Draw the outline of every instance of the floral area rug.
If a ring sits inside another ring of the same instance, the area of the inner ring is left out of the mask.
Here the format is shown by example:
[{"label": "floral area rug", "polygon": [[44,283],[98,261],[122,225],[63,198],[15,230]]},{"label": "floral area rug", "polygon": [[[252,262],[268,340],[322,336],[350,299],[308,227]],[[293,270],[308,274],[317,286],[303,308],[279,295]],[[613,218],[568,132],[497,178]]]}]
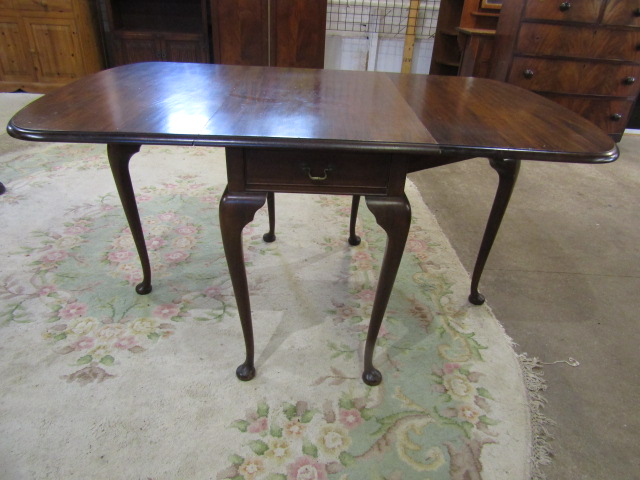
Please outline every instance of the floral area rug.
[{"label": "floral area rug", "polygon": [[244,345],[218,227],[218,203],[225,184],[224,150],[183,147],[144,147],[130,164],[152,263],[153,292],[143,297],[132,288],[140,279],[140,266],[108,167],[105,146],[25,143],[1,136],[0,175],[8,190],[0,199],[0,478],[51,479],[416,480],[526,480],[530,474],[531,427],[527,396],[519,363],[509,340],[487,306],[477,307],[467,303],[469,278],[413,185],[406,185],[414,216],[407,246],[377,346],[375,363],[385,376],[380,387],[367,387],[361,380],[363,344],[386,237],[363,204],[358,221],[359,247],[348,246],[349,197],[276,194],[277,241],[268,245],[261,240],[267,226],[266,207],[243,232],[256,341],[257,378],[244,384],[235,378],[235,368],[244,360]]}]

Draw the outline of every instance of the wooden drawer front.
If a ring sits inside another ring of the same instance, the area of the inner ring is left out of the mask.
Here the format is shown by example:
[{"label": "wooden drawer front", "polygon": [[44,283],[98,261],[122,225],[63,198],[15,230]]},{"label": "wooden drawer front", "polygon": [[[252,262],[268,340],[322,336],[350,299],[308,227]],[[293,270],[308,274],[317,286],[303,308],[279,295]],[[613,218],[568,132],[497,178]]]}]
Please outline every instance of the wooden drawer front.
[{"label": "wooden drawer front", "polygon": [[613,64],[520,57],[515,57],[509,77],[508,82],[530,90],[542,92],[548,92],[635,97],[640,89],[640,65],[617,65]]},{"label": "wooden drawer front", "polygon": [[245,154],[245,186],[248,191],[267,191],[275,189],[288,192],[334,193],[369,194],[386,194],[389,178],[391,157],[386,155],[348,154],[343,153],[271,150],[249,150]]},{"label": "wooden drawer front", "polygon": [[68,12],[73,10],[73,5],[72,0],[14,0],[15,9],[44,12]]},{"label": "wooden drawer front", "polygon": [[606,7],[602,21],[604,24],[617,25],[621,25],[640,26],[640,0],[609,0]]},{"label": "wooden drawer front", "polygon": [[598,19],[603,0],[575,0],[571,1],[553,0],[528,0],[525,12],[525,18],[578,22],[595,23]]},{"label": "wooden drawer front", "polygon": [[523,23],[518,37],[517,49],[520,54],[557,56],[635,61],[640,61],[640,30],[618,30],[606,28],[594,28],[574,26],[554,25],[546,25],[531,23]]},{"label": "wooden drawer front", "polygon": [[557,95],[544,95],[551,99],[586,118],[609,134],[622,134],[628,121],[631,110],[634,103],[633,100],[615,100],[595,98],[586,98]]}]

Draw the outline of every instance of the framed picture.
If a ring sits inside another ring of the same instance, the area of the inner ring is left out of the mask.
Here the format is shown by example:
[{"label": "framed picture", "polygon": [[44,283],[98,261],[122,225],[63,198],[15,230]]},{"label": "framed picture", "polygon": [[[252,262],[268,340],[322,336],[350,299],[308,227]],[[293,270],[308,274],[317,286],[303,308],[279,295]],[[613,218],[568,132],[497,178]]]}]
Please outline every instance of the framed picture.
[{"label": "framed picture", "polygon": [[500,9],[502,4],[502,0],[481,0],[480,4],[481,8],[492,9]]}]

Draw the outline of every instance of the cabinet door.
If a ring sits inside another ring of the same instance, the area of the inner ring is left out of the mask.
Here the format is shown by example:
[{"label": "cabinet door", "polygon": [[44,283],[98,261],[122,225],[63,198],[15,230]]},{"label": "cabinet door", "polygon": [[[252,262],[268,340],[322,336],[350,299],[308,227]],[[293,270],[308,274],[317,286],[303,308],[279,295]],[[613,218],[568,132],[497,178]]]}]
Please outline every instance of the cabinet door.
[{"label": "cabinet door", "polygon": [[70,19],[57,19],[35,18],[26,17],[24,20],[31,48],[36,52],[35,59],[36,76],[38,81],[56,84],[67,83],[81,76],[83,72],[82,60],[79,54],[81,50],[74,22]]},{"label": "cabinet door", "polygon": [[154,34],[122,32],[114,35],[115,42],[114,57],[114,65],[121,65],[133,63],[153,61],[158,61],[162,60],[162,46]]},{"label": "cabinet door", "polygon": [[8,82],[13,82],[28,81],[32,80],[34,75],[33,60],[27,46],[23,40],[25,36],[22,31],[23,27],[18,17],[0,17],[0,80]]},{"label": "cabinet door", "polygon": [[215,63],[249,65],[269,65],[268,34],[268,10],[269,4],[268,0],[211,0],[214,59]]},{"label": "cabinet door", "polygon": [[163,60],[175,62],[208,63],[207,51],[201,36],[197,35],[167,35],[164,37]]},{"label": "cabinet door", "polygon": [[272,65],[287,67],[323,68],[324,62],[326,20],[327,0],[271,0],[272,22]]}]

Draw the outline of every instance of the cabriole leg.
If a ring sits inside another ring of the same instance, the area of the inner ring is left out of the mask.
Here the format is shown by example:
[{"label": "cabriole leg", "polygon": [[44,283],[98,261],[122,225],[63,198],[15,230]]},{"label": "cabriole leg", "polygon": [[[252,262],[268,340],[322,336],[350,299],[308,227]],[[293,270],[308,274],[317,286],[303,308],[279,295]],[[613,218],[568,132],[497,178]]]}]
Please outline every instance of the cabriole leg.
[{"label": "cabriole leg", "polygon": [[479,282],[485,266],[488,257],[498,232],[516,182],[520,166],[520,160],[502,159],[490,159],[491,166],[498,172],[499,178],[499,182],[496,194],[486,227],[472,276],[469,300],[472,304],[479,305],[485,303],[485,297],[478,292]]},{"label": "cabriole leg", "polygon": [[242,237],[242,230],[248,223],[252,221],[257,210],[264,205],[266,198],[266,193],[242,193],[234,194],[225,189],[219,206],[220,225],[224,249],[231,278],[234,293],[236,300],[244,338],[246,351],[246,361],[237,368],[236,374],[239,379],[245,381],[251,380],[255,376],[254,357],[254,343],[250,303],[246,273],[243,254]]},{"label": "cabriole leg", "polygon": [[268,243],[270,243],[276,240],[275,231],[275,203],[274,192],[268,192],[267,195],[268,217],[269,225],[269,231],[263,235],[263,240]]},{"label": "cabriole leg", "polygon": [[352,199],[352,203],[350,221],[350,233],[348,241],[350,245],[355,246],[359,245],[361,242],[361,238],[356,235],[355,231],[357,216],[360,200],[360,195],[353,195]]},{"label": "cabriole leg", "polygon": [[373,306],[365,347],[363,381],[367,384],[373,386],[378,385],[382,380],[382,375],[373,365],[373,352],[382,321],[390,296],[406,242],[409,230],[411,218],[411,209],[407,198],[404,194],[402,197],[365,197],[367,205],[375,217],[378,224],[385,230],[388,238]]},{"label": "cabriole leg", "polygon": [[143,272],[143,281],[135,287],[136,292],[141,295],[149,294],[152,290],[151,281],[151,274],[150,263],[146,246],[142,227],[133,189],[128,166],[132,156],[140,150],[140,145],[122,144],[108,144],[107,149],[108,157],[111,169],[126,217],[134,240],[141,264]]}]

